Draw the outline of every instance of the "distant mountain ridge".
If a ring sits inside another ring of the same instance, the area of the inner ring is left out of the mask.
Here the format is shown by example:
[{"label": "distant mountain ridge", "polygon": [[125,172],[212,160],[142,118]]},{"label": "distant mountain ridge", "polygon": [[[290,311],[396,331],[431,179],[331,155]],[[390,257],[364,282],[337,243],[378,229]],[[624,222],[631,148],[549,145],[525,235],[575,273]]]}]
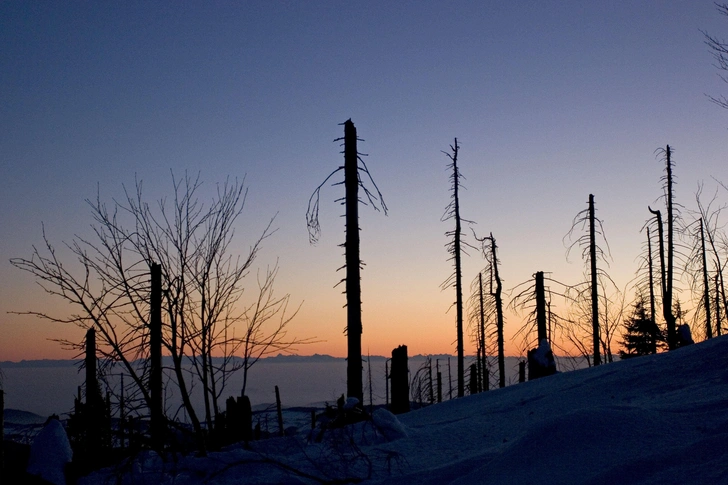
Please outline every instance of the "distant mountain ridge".
[{"label": "distant mountain ridge", "polygon": [[[49,359],[27,360],[24,359],[18,362],[12,361],[0,361],[0,368],[28,368],[61,367],[74,366],[81,363],[82,359]],[[336,357],[326,354],[301,355],[295,354],[278,354],[278,355],[261,358],[259,362],[274,363],[321,362],[345,361],[346,357]],[[454,358],[455,356],[444,354],[434,354],[430,355],[422,354],[410,355],[409,359],[421,360],[429,357],[432,359],[446,359],[450,357]],[[372,355],[367,357],[374,361],[381,361],[391,358],[379,355]],[[465,356],[466,359],[472,359],[476,356]],[[519,358],[514,356],[507,356],[508,359]],[[222,359],[220,358],[214,358],[213,360]]]}]

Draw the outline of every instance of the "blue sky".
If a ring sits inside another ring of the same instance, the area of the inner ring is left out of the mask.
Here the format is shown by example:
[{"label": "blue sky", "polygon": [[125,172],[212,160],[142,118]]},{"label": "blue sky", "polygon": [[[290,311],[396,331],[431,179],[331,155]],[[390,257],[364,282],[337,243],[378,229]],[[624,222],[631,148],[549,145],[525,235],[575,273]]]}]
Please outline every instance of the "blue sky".
[{"label": "blue sky", "polygon": [[[8,264],[10,257],[29,256],[32,245],[41,243],[41,223],[55,245],[90,232],[85,197],[110,200],[140,177],[151,200],[170,194],[170,174],[200,173],[210,194],[226,177],[245,177],[251,190],[238,234],[242,253],[276,213],[277,234],[269,240],[258,262],[263,266],[280,260],[279,291],[304,304],[295,324],[296,332],[326,341],[300,351],[344,355],[344,298],[337,287],[344,227],[337,204],[341,187],[327,187],[322,194],[322,238],[317,246],[309,246],[304,216],[310,192],[342,161],[335,139],[343,135],[340,123],[351,117],[364,141],[359,147],[390,208],[389,217],[364,208],[361,213],[363,274],[364,347],[380,355],[405,342],[416,354],[453,351],[455,312],[446,313],[455,296],[438,288],[451,271],[444,246],[450,225],[439,221],[450,197],[444,154],[456,136],[461,143],[461,171],[466,178],[461,209],[481,236],[493,231],[501,249],[502,276],[510,288],[541,269],[566,282],[578,282],[583,269],[576,253],[567,264],[563,237],[592,192],[612,250],[611,273],[621,287],[633,276],[643,237],[639,232],[661,190],[662,167],[653,151],[668,144],[675,147],[678,201],[692,208],[697,182],[724,178],[728,115],[705,97],[728,91],[717,75],[700,29],[721,37],[728,26],[711,1],[545,2],[186,2],[33,3],[12,1],[0,3],[0,154],[0,223],[5,230],[0,246],[0,324],[3,328],[0,357],[16,356],[31,334],[37,342],[24,352],[59,356],[56,344],[36,343],[68,331],[7,312],[55,307],[30,278]],[[465,280],[473,278],[483,263],[473,251],[465,266]],[[521,325],[514,316],[507,324],[514,329]]]}]

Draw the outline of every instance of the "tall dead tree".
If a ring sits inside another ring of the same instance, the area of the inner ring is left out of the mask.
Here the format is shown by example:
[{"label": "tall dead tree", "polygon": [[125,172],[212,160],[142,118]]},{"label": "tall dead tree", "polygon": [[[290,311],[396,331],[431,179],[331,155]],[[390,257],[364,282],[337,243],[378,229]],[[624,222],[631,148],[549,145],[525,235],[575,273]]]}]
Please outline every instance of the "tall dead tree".
[{"label": "tall dead tree", "polygon": [[150,428],[153,447],[158,450],[162,448],[164,440],[164,427],[162,371],[162,281],[161,268],[160,264],[152,263],[151,268],[150,316],[149,323],[150,366],[149,383],[151,400],[150,407]]},{"label": "tall dead tree", "polygon": [[[337,168],[316,188],[310,198],[306,216],[310,242],[315,243],[320,235],[319,214],[319,202],[320,190],[334,174],[343,170],[345,193],[342,201],[345,208],[345,230],[346,238],[344,243],[346,276],[345,277],[347,318],[346,332],[347,338],[347,396],[357,398],[363,405],[363,372],[361,343],[362,325],[360,272],[362,264],[360,257],[360,242],[358,220],[359,189],[360,187],[371,206],[376,210],[388,211],[379,190],[357,149],[357,131],[351,119],[343,123],[344,127],[344,165]],[[361,172],[365,174],[373,186],[376,194],[372,192],[362,183]],[[341,137],[334,141],[341,141]]]},{"label": "tall dead tree", "polygon": [[665,174],[662,178],[667,215],[667,235],[664,234],[664,225],[661,212],[648,207],[649,211],[655,216],[658,229],[659,246],[661,266],[662,300],[663,315],[667,326],[667,338],[668,348],[673,351],[677,346],[676,318],[673,307],[673,294],[675,243],[674,238],[675,230],[676,211],[674,205],[674,198],[673,187],[674,183],[673,170],[672,149],[668,144],[665,149],[658,149],[658,153],[664,156],[665,168]]},{"label": "tall dead tree", "polygon": [[451,201],[442,217],[442,221],[454,220],[455,224],[454,230],[446,232],[446,236],[453,238],[447,243],[446,247],[450,256],[449,260],[453,261],[454,272],[442,285],[442,289],[453,286],[456,293],[456,300],[454,304],[456,308],[457,362],[457,380],[458,384],[457,397],[463,397],[465,393],[464,348],[463,319],[462,270],[462,221],[460,212],[459,191],[461,184],[461,175],[458,168],[458,153],[460,147],[455,137],[454,144],[450,145],[451,153],[443,152],[451,160],[448,169],[452,171],[449,178],[451,183]]},{"label": "tall dead tree", "polygon": [[535,274],[536,320],[537,326],[537,337],[538,343],[544,340],[548,340],[547,326],[546,299],[545,295],[544,274],[541,270]]},{"label": "tall dead tree", "polygon": [[703,220],[704,219],[700,218],[700,229],[702,264],[702,270],[704,290],[703,302],[705,311],[706,337],[709,339],[713,337],[712,332],[710,302],[710,292],[705,241],[705,234]]},{"label": "tall dead tree", "polygon": [[[669,313],[666,317],[668,328],[668,344],[672,350],[676,345],[676,319],[673,313],[672,308],[673,283],[674,279],[674,258],[675,254],[674,233],[674,228],[675,216],[674,214],[673,175],[672,171],[673,165],[671,158],[672,149],[668,144],[664,152],[665,156],[666,184],[667,230],[667,283],[669,287],[669,299],[668,304],[662,306],[670,309]],[[672,339],[669,331],[672,330]]]},{"label": "tall dead tree", "polygon": [[479,381],[480,390],[487,390],[489,386],[489,377],[487,369],[487,364],[485,340],[485,306],[482,277],[482,273],[478,273],[479,299],[479,315],[478,338],[478,356],[477,369],[480,382]]},{"label": "tall dead tree", "polygon": [[[577,286],[577,300],[586,299],[586,294],[589,293],[589,299],[591,327],[590,333],[591,337],[591,350],[593,357],[593,365],[600,365],[602,361],[600,347],[609,347],[609,338],[606,320],[600,325],[599,296],[600,277],[611,281],[606,273],[598,267],[598,259],[605,261],[605,253],[597,242],[597,237],[599,235],[608,249],[608,244],[601,220],[596,217],[595,211],[594,195],[590,193],[587,209],[580,211],[574,219],[571,228],[565,237],[571,237],[575,229],[580,226],[586,229],[585,234],[577,238],[569,247],[567,251],[567,258],[570,251],[576,246],[580,246],[582,250],[582,258],[588,262],[587,270],[590,282]],[[604,326],[605,340],[602,339],[602,326]],[[607,300],[605,292],[604,303],[606,304]]]},{"label": "tall dead tree", "polygon": [[[498,361],[499,387],[505,387],[504,325],[503,304],[503,299],[502,295],[503,287],[500,275],[496,241],[492,233],[487,237],[479,238],[474,232],[474,237],[480,244],[480,250],[486,262],[486,266],[479,274],[476,288],[477,302],[477,312],[471,311],[471,321],[475,315],[481,325],[490,323],[495,325],[496,352]],[[479,346],[486,348],[485,336],[487,331],[483,327],[479,332]],[[483,275],[487,275],[490,280],[486,283],[482,283]],[[483,365],[485,369],[485,351],[483,357]],[[485,288],[489,289],[486,295]]]},{"label": "tall dead tree", "polygon": [[601,365],[600,350],[600,335],[599,318],[598,297],[596,247],[595,224],[594,195],[590,193],[589,198],[589,245],[590,261],[591,283],[592,322],[593,332],[594,365]]},{"label": "tall dead tree", "polygon": [[650,328],[652,332],[651,339],[652,346],[651,347],[651,353],[657,353],[657,337],[656,312],[655,300],[654,281],[654,268],[652,252],[652,245],[650,237],[650,230],[647,226],[647,247],[648,255],[647,253],[648,271],[648,281],[650,305],[650,319],[652,324]]},{"label": "tall dead tree", "polygon": [[[703,220],[702,244],[706,244],[706,249],[710,253],[709,257],[713,260],[715,271],[714,283],[716,288],[714,296],[715,312],[714,330],[716,335],[721,335],[721,313],[720,308],[721,304],[725,308],[728,303],[726,296],[723,273],[725,268],[724,253],[720,248],[719,241],[726,241],[726,236],[722,229],[723,225],[720,220],[721,214],[728,206],[724,205],[716,207],[713,206],[717,199],[717,191],[707,203],[707,204],[702,201],[703,184],[699,184],[696,194],[696,201],[698,209],[698,215]],[[709,256],[706,251],[706,258]]]},{"label": "tall dead tree", "polygon": [[[502,282],[499,273],[499,264],[497,256],[497,246],[496,241],[492,233],[490,233],[491,249],[491,266],[493,269],[493,277],[491,281],[491,294],[494,298],[496,307],[496,321],[497,343],[499,378],[499,387],[505,387],[505,366],[504,343],[504,322],[502,288]],[[495,282],[495,290],[493,290],[493,282]]]}]

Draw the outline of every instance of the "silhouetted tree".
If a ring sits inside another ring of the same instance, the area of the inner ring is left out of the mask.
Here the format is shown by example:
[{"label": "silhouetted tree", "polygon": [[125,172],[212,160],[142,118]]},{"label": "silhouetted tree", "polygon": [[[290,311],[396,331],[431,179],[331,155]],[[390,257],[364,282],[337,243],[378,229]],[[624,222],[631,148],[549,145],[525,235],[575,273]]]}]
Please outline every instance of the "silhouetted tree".
[{"label": "silhouetted tree", "polygon": [[704,332],[704,336],[707,340],[713,337],[713,327],[711,307],[712,294],[709,282],[708,256],[706,249],[706,231],[704,225],[704,219],[701,217],[693,224],[694,230],[691,235],[693,239],[692,250],[687,262],[685,269],[690,281],[690,289],[692,295],[701,295],[697,299],[697,303],[694,314],[694,321]]},{"label": "silhouetted tree", "polygon": [[[673,311],[674,285],[674,274],[676,251],[676,223],[679,217],[679,213],[674,201],[674,177],[673,173],[674,161],[672,157],[673,150],[668,144],[665,149],[658,149],[657,153],[662,157],[665,164],[665,174],[661,179],[663,183],[663,197],[666,208],[667,220],[663,222],[661,210],[654,210],[648,206],[648,210],[656,217],[655,223],[658,230],[659,249],[661,273],[662,309],[667,328],[667,336],[668,348],[671,350],[677,347],[676,317]],[[665,234],[664,223],[667,227],[667,234]]]},{"label": "silhouetted tree", "polygon": [[[314,245],[320,235],[319,210],[320,190],[333,175],[343,170],[345,191],[342,203],[345,207],[346,240],[344,244],[346,276],[344,280],[346,284],[347,314],[347,325],[345,331],[347,335],[347,397],[356,397],[363,406],[363,374],[361,340],[362,329],[360,272],[362,263],[360,257],[360,242],[358,220],[359,188],[361,188],[370,205],[376,210],[380,208],[386,215],[387,209],[382,196],[367,167],[357,150],[357,131],[350,118],[344,124],[344,165],[337,168],[315,189],[309,200],[306,216],[310,242]],[[366,175],[374,188],[376,194],[369,190],[362,180],[361,173]],[[333,141],[341,141],[341,137]]]},{"label": "silhouetted tree", "polygon": [[[92,227],[95,241],[78,237],[66,246],[78,266],[67,265],[43,232],[45,250],[35,248],[30,259],[17,258],[10,260],[13,265],[34,275],[48,293],[71,304],[78,311],[68,316],[58,316],[40,312],[26,312],[53,322],[71,323],[85,329],[96,329],[101,370],[109,371],[111,365],[121,365],[132,381],[130,389],[124,389],[126,406],[131,409],[140,399],[149,410],[155,408],[147,382],[150,372],[149,333],[151,302],[150,267],[159,264],[161,281],[162,345],[172,362],[169,377],[180,392],[184,410],[196,433],[200,446],[204,448],[203,420],[207,429],[213,429],[213,418],[220,412],[218,402],[232,373],[249,368],[260,355],[289,348],[302,340],[286,338],[287,325],[295,314],[287,311],[289,296],[276,297],[272,289],[277,269],[267,270],[262,278],[256,302],[249,304],[243,298],[244,282],[264,240],[272,234],[272,220],[242,258],[231,254],[235,224],[243,209],[247,190],[243,180],[221,184],[207,207],[199,201],[200,179],[187,176],[179,180],[172,175],[173,197],[150,205],[143,196],[141,181],[137,181],[133,192],[125,191],[125,198],[109,207],[99,197],[88,201],[95,223]],[[204,395],[205,417],[198,416],[190,398],[194,386]],[[166,409],[166,419],[173,420],[180,410]],[[78,348],[78,343],[63,341],[67,345]],[[243,351],[243,359],[233,358]]]},{"label": "silhouetted tree", "polygon": [[464,349],[463,316],[462,269],[463,239],[462,224],[463,220],[460,213],[459,191],[461,187],[461,181],[462,177],[458,168],[458,156],[460,145],[455,137],[454,144],[450,145],[451,153],[443,152],[451,160],[448,169],[452,171],[449,178],[451,183],[451,202],[447,207],[441,221],[454,220],[455,224],[454,230],[446,232],[446,236],[453,238],[447,243],[446,247],[450,256],[449,260],[453,261],[454,272],[441,285],[443,289],[451,286],[455,288],[456,300],[454,304],[456,308],[457,374],[458,387],[457,392],[458,397],[463,397],[465,393]]},{"label": "silhouetted tree", "polygon": [[[693,283],[697,282],[696,277],[700,272],[700,277],[703,287],[702,306],[705,312],[710,313],[711,302],[715,312],[715,320],[711,319],[716,335],[721,335],[722,325],[721,307],[726,308],[727,301],[724,282],[725,256],[725,243],[728,239],[723,229],[724,225],[720,220],[725,205],[717,205],[717,190],[706,204],[702,201],[703,183],[698,185],[696,195],[697,211],[695,215],[702,221],[702,230],[699,243],[692,246],[694,250],[688,262],[688,273],[693,276]],[[709,286],[706,280],[712,262],[714,276],[713,276],[715,291],[706,298],[705,291]],[[708,324],[708,321],[704,313],[702,316]]]},{"label": "silhouetted tree", "polygon": [[[714,65],[719,71],[718,75],[724,82],[728,82],[728,75],[724,73],[728,72],[728,42],[718,37],[709,35],[706,31],[702,31],[705,43],[709,48],[716,63]],[[728,109],[728,98],[722,95],[715,97],[708,95],[709,99],[720,107]],[[728,4],[721,4],[715,3],[716,7],[720,15],[728,17]]]},{"label": "silhouetted tree", "polygon": [[497,255],[497,243],[492,233],[487,237],[479,238],[474,234],[475,239],[481,243],[480,250],[486,262],[484,269],[478,274],[478,278],[471,283],[470,314],[470,321],[479,323],[478,346],[482,348],[483,368],[486,368],[486,340],[487,335],[486,328],[492,327],[496,342],[496,350],[499,374],[499,387],[505,387],[504,325],[503,302],[503,287],[499,271],[499,261]]},{"label": "silhouetted tree", "polygon": [[620,350],[620,355],[621,359],[651,354],[655,353],[655,349],[665,341],[661,331],[657,327],[654,321],[649,315],[646,306],[648,303],[642,293],[638,293],[630,317],[624,321],[624,331],[622,344],[624,348]]},{"label": "silhouetted tree", "polygon": [[600,351],[601,341],[601,330],[599,322],[599,282],[600,276],[610,279],[607,273],[597,267],[598,258],[605,262],[605,253],[596,241],[597,235],[601,237],[608,249],[608,243],[605,236],[602,221],[595,216],[594,196],[590,193],[588,203],[588,208],[578,213],[573,222],[570,230],[566,237],[571,237],[575,229],[579,227],[588,227],[587,232],[575,240],[568,248],[567,255],[577,245],[582,248],[582,258],[589,263],[589,281],[588,289],[591,305],[591,327],[593,362],[594,366],[602,364]]},{"label": "silhouetted tree", "polygon": [[[651,229],[656,224],[656,220],[650,219],[643,227],[647,236],[642,245],[642,252],[639,258],[639,265],[634,278],[633,287],[638,295],[645,300],[644,305],[651,321],[655,323],[654,329],[657,332],[663,333],[656,318],[657,312],[657,307],[655,281],[656,275],[655,264],[654,233]],[[657,340],[657,334],[650,339],[655,343]],[[657,347],[652,347],[652,353],[657,353]],[[659,275],[663,275],[662,270]]]},{"label": "silhouetted tree", "polygon": [[[567,322],[554,312],[554,306],[552,302],[555,297],[564,300],[570,301],[566,294],[570,287],[556,280],[546,277],[544,272],[536,272],[532,279],[518,285],[512,290],[515,294],[508,306],[517,313],[526,313],[526,321],[517,331],[514,335],[514,339],[521,339],[520,347],[523,354],[528,349],[539,347],[541,340],[546,340],[550,347],[554,347]],[[553,289],[552,285],[559,290]]]}]

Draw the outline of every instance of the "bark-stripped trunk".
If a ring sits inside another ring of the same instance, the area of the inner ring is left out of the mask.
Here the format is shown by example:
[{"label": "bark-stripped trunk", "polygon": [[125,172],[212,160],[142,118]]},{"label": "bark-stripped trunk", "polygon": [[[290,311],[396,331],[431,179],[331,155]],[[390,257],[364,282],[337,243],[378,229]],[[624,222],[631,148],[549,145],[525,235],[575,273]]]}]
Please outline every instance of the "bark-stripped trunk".
[{"label": "bark-stripped trunk", "polygon": [[536,309],[538,346],[542,340],[548,340],[546,317],[546,304],[544,280],[544,272],[537,272],[535,277],[536,279],[535,285],[536,291]]},{"label": "bark-stripped trunk", "polygon": [[668,144],[666,147],[666,170],[667,198],[666,202],[667,206],[667,276],[666,303],[663,309],[665,315],[668,333],[668,346],[671,350],[677,347],[676,318],[673,312],[672,306],[673,288],[674,264],[674,223],[673,192],[672,166],[671,157],[671,149]]},{"label": "bark-stripped trunk", "polygon": [[600,346],[600,331],[599,320],[598,297],[598,279],[596,259],[595,220],[594,197],[591,193],[589,196],[589,229],[590,253],[591,289],[592,322],[593,344],[593,361],[595,366],[601,365]]},{"label": "bark-stripped trunk", "polygon": [[701,218],[700,221],[701,248],[702,254],[702,265],[704,289],[704,306],[706,318],[706,337],[709,339],[713,337],[712,332],[710,302],[710,291],[707,264],[703,218]]},{"label": "bark-stripped trunk", "polygon": [[457,160],[459,148],[457,138],[455,138],[452,148],[452,155],[448,155],[452,161],[453,173],[452,177],[453,189],[453,195],[452,216],[455,220],[455,229],[453,233],[453,240],[452,249],[455,271],[456,307],[457,358],[457,376],[458,386],[457,393],[458,397],[463,397],[465,393],[464,350],[463,321],[462,271],[461,260],[461,220],[459,202],[459,180],[460,176],[457,165]]},{"label": "bark-stripped trunk", "polygon": [[657,354],[657,334],[655,302],[654,279],[653,266],[652,247],[649,226],[647,229],[648,255],[648,268],[650,307],[650,317],[651,325],[650,329],[651,335],[651,354]]},{"label": "bark-stripped trunk", "polygon": [[149,383],[151,399],[150,420],[151,418],[150,428],[153,447],[158,450],[162,448],[164,439],[162,381],[162,322],[161,318],[162,300],[161,268],[160,264],[152,263],[151,268],[150,323],[150,370]]},{"label": "bark-stripped trunk", "polygon": [[479,349],[478,370],[478,374],[480,377],[480,390],[488,390],[489,387],[485,346],[485,323],[484,300],[482,273],[478,273],[479,283],[479,307],[480,313],[479,332]]},{"label": "bark-stripped trunk", "polygon": [[720,299],[720,295],[719,276],[720,275],[716,274],[715,279],[715,287],[716,291],[715,300],[716,314],[715,312],[716,318],[716,332],[717,336],[721,336],[721,322]]},{"label": "bark-stripped trunk", "polygon": [[344,171],[345,177],[346,238],[345,245],[347,314],[347,396],[357,398],[363,405],[363,386],[362,377],[363,371],[361,345],[362,324],[361,313],[360,258],[360,242],[358,220],[358,205],[359,201],[358,192],[359,185],[358,174],[358,160],[356,128],[351,120],[347,120],[344,125],[345,137],[344,141],[345,145],[344,151],[345,159]]},{"label": "bark-stripped trunk", "polygon": [[496,311],[497,338],[498,356],[499,378],[499,387],[503,388],[506,384],[505,377],[504,333],[503,301],[502,300],[502,283],[499,274],[497,254],[497,245],[492,233],[490,232],[492,261],[491,266],[493,270],[493,278],[495,281],[495,291],[490,290],[495,299]]},{"label": "bark-stripped trunk", "polygon": [[659,249],[659,255],[661,271],[661,285],[663,314],[667,327],[667,333],[668,347],[671,351],[675,347],[676,335],[676,320],[672,311],[672,297],[671,284],[668,283],[672,272],[666,270],[665,256],[664,233],[662,217],[660,210],[653,210],[648,207],[651,213],[656,216],[658,229]]}]

